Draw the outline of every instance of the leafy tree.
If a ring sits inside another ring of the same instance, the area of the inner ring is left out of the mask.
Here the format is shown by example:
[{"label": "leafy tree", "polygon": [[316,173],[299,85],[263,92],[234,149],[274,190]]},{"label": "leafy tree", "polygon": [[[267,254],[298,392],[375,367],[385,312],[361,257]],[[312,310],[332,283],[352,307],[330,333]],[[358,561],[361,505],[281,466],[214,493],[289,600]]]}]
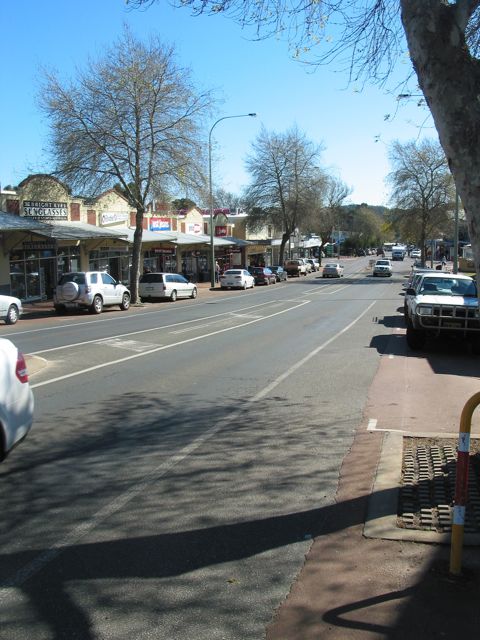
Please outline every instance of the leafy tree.
[{"label": "leafy tree", "polygon": [[309,212],[317,205],[320,187],[325,177],[318,167],[320,148],[307,139],[297,128],[293,127],[289,131],[281,134],[270,132],[263,128],[252,146],[253,150],[245,163],[251,178],[251,183],[246,192],[246,198],[249,228],[254,229],[270,224],[282,234],[279,257],[283,264],[285,246],[292,234],[307,218]]},{"label": "leafy tree", "polygon": [[393,145],[390,152],[390,159],[393,169],[389,176],[389,180],[392,186],[392,202],[396,208],[396,218],[402,220],[404,227],[409,227],[417,234],[415,239],[422,251],[422,261],[424,261],[426,240],[444,230],[451,222],[454,199],[454,189],[453,180],[442,148],[438,142],[431,140],[425,140],[418,143],[414,141],[403,144],[397,141]]},{"label": "leafy tree", "polygon": [[[295,57],[299,58],[304,52],[311,57],[316,53],[313,64],[327,63],[335,59],[347,67],[351,80],[368,79],[384,84],[399,59],[404,63],[406,46],[421,91],[429,108],[465,211],[473,250],[477,276],[480,282],[480,102],[477,97],[480,81],[480,0],[315,0],[303,0],[293,3],[288,0],[279,0],[274,3],[268,0],[178,0],[178,5],[191,7],[194,13],[228,14],[245,26],[257,26],[257,37],[285,35],[290,41]],[[149,5],[157,0],[126,0],[133,6]]]},{"label": "leafy tree", "polygon": [[166,47],[155,37],[145,44],[138,40],[126,29],[120,39],[97,61],[93,61],[70,82],[61,82],[55,72],[45,73],[40,101],[51,125],[51,152],[55,167],[54,173],[63,178],[78,191],[94,195],[118,183],[136,213],[136,217],[130,285],[133,303],[137,300],[144,212],[149,199],[176,184],[199,186],[203,184],[201,118],[208,110],[212,102],[211,92],[198,92],[193,85],[189,72],[176,64],[173,48]]},{"label": "leafy tree", "polygon": [[195,207],[196,207],[196,203],[192,200],[188,198],[180,198],[172,201],[171,204],[173,210],[189,210]]}]

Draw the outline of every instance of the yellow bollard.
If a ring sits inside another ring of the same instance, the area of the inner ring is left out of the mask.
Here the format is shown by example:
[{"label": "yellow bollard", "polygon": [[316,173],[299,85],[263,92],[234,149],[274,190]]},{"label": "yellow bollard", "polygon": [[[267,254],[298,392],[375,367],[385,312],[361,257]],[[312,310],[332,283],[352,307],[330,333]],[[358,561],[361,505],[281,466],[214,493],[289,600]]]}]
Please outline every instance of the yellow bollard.
[{"label": "yellow bollard", "polygon": [[465,514],[468,495],[468,471],[470,444],[470,440],[471,422],[474,411],[480,404],[480,391],[471,397],[465,405],[462,411],[460,423],[455,492],[452,526],[450,562],[450,573],[457,576],[461,574],[461,564],[463,545]]}]

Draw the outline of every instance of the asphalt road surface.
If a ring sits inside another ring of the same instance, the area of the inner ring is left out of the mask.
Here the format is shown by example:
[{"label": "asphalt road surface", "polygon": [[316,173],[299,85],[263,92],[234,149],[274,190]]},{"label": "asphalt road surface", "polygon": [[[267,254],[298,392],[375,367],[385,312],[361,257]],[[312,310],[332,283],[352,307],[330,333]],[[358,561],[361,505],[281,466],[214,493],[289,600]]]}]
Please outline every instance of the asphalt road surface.
[{"label": "asphalt road surface", "polygon": [[36,403],[35,424],[29,436],[0,467],[2,521],[0,527],[0,638],[11,640],[113,640],[154,638],[160,640],[260,640],[299,571],[318,523],[318,510],[334,501],[340,466],[362,417],[368,390],[379,363],[381,349],[399,318],[401,284],[411,262],[394,263],[394,278],[371,278],[365,258],[346,261],[345,278],[324,280],[315,275],[249,291],[209,292],[195,300],[149,305],[126,312],[111,310],[97,316],[79,314],[20,322],[2,333],[46,365],[31,377]]}]

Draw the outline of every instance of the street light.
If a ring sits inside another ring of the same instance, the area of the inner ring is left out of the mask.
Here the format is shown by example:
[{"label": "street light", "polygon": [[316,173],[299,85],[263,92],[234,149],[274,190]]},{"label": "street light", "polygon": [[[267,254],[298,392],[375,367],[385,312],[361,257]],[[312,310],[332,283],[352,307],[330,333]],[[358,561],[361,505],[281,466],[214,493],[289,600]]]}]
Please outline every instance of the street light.
[{"label": "street light", "polygon": [[218,119],[212,126],[209,132],[209,145],[208,149],[209,157],[209,203],[210,209],[209,213],[210,225],[210,239],[211,261],[211,288],[215,288],[215,264],[214,241],[213,218],[213,203],[212,180],[212,132],[218,123],[226,119],[248,117],[256,117],[256,113],[249,113],[245,114],[226,116]]}]

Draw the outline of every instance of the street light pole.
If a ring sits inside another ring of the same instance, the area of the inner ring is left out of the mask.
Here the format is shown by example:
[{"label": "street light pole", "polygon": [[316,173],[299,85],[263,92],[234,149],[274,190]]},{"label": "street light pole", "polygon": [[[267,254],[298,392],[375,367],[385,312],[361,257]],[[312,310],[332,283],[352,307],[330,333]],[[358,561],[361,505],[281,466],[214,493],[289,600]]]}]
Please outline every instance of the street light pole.
[{"label": "street light pole", "polygon": [[210,240],[211,262],[210,268],[211,278],[211,289],[215,288],[215,264],[214,241],[213,216],[213,201],[212,178],[212,132],[218,123],[224,120],[233,118],[252,117],[256,117],[256,113],[246,113],[248,114],[243,114],[220,117],[217,121],[216,120],[210,129],[209,134],[209,143],[208,147],[209,161],[209,210],[210,232]]}]

